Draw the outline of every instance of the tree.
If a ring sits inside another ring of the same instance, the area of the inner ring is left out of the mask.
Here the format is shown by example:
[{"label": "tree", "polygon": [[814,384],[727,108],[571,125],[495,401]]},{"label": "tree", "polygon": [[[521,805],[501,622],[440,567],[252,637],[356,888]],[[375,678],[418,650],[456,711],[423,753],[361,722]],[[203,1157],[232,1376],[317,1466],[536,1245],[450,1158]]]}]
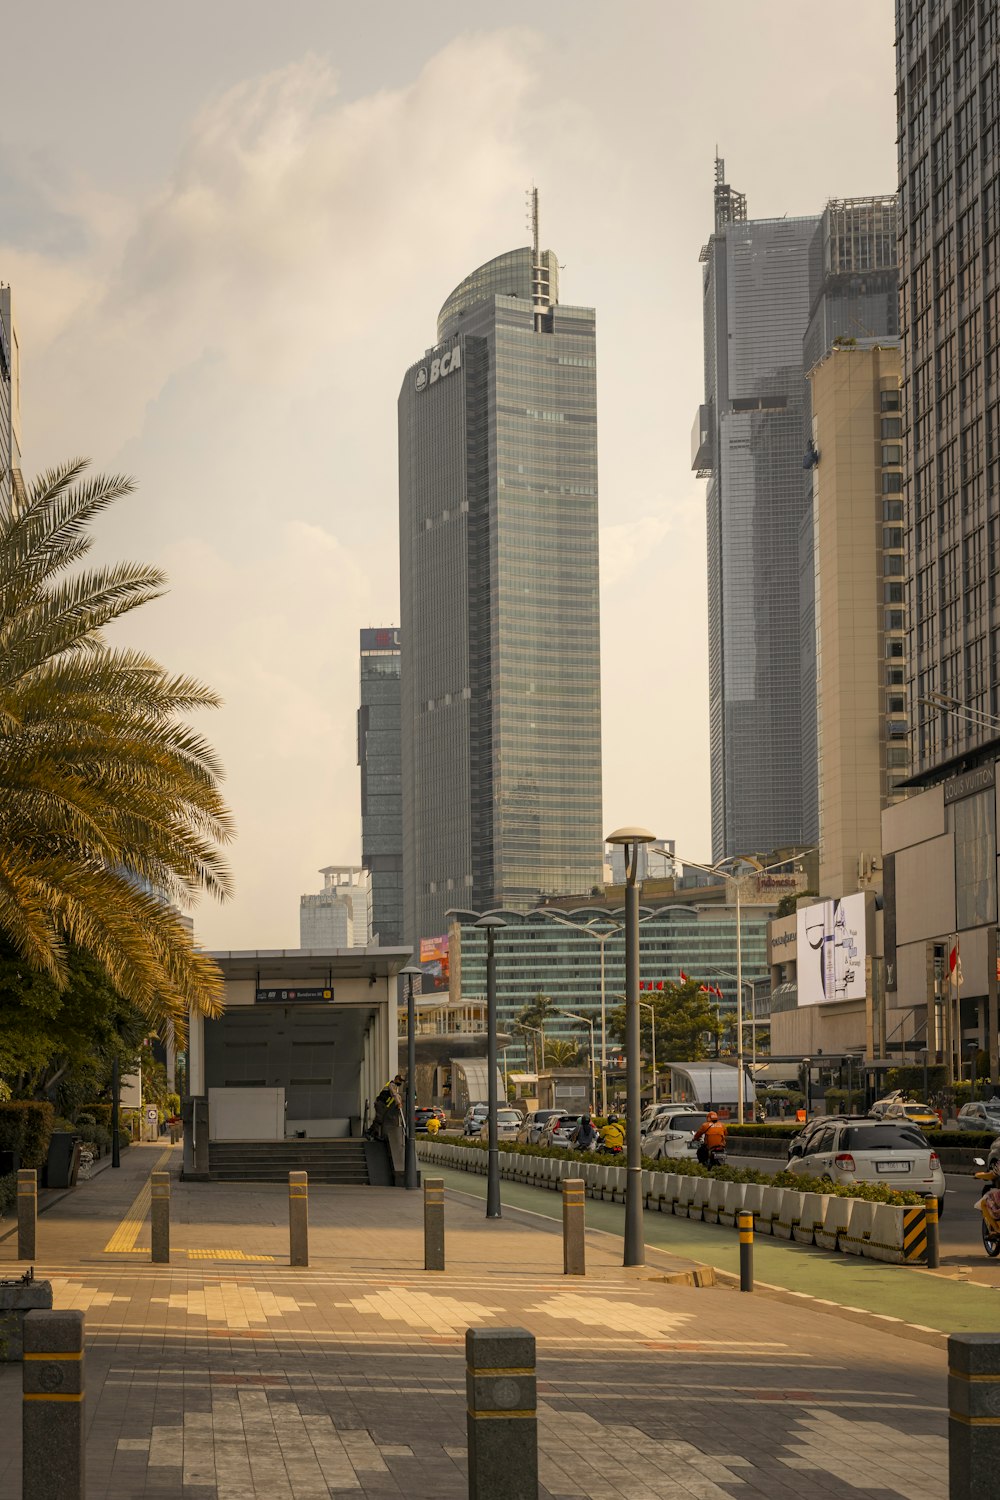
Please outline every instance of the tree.
[{"label": "tree", "polygon": [[148,1031],[148,1021],[110,985],[106,975],[89,955],[71,949],[66,958],[67,979],[60,987],[49,975],[30,970],[8,942],[0,940],[0,1075],[16,1098],[52,1098],[62,1114],[72,1114],[80,1105],[95,1098],[107,1085],[115,1056],[123,1071],[130,1071],[138,1060],[141,1044]]},{"label": "tree", "polygon": [[24,963],[65,989],[71,983],[70,949],[94,958],[116,990],[153,1022],[173,1021],[181,1031],[189,1006],[211,1015],[221,1008],[222,976],[207,955],[196,950],[178,910],[204,891],[224,900],[231,884],[218,846],[231,837],[231,821],[219,790],[221,770],[213,750],[178,716],[218,704],[217,696],[192,677],[172,675],[142,652],[111,648],[102,637],[104,627],[164,592],[165,579],[158,569],[123,563],[66,575],[92,548],[91,523],[98,514],[134,487],[124,476],[82,479],[86,461],[77,459],[41,476],[25,498],[0,507],[0,928]]},{"label": "tree", "polygon": [[819,899],[817,890],[808,889],[800,892],[796,891],[787,893],[779,901],[775,910],[776,918],[786,917],[795,914],[799,901],[805,897]]},{"label": "tree", "polygon": [[[653,1005],[655,1020],[656,1064],[672,1061],[696,1061],[709,1055],[708,1042],[722,1034],[724,1025],[710,996],[703,992],[700,980],[691,979],[679,984],[667,982],[662,990],[649,991],[643,998]],[[626,1042],[626,1007],[622,1005],[613,1009],[608,1015],[608,1032],[613,1039],[621,1043]],[[640,1046],[647,1054],[652,1052],[652,1025],[648,1009],[640,1008]]]},{"label": "tree", "polygon": [[547,1065],[562,1068],[573,1067],[581,1062],[582,1050],[579,1044],[567,1039],[547,1039],[545,1043],[545,1060]]},{"label": "tree", "polygon": [[540,1071],[539,1058],[544,1068],[544,1025],[556,1008],[554,999],[539,992],[532,1001],[522,1006],[517,1015],[515,1023],[526,1037],[530,1037],[534,1072]]}]

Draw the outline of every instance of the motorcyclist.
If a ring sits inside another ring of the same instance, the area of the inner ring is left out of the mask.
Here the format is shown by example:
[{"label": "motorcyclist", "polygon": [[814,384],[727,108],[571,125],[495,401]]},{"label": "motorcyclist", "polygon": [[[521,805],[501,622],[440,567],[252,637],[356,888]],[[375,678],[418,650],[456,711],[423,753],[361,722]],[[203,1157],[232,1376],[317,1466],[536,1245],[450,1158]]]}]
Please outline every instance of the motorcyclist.
[{"label": "motorcyclist", "polygon": [[623,1150],[625,1145],[625,1129],[623,1123],[618,1115],[610,1115],[605,1125],[599,1129],[601,1150],[616,1152]]},{"label": "motorcyclist", "polygon": [[710,1166],[713,1154],[725,1151],[727,1136],[726,1129],[715,1111],[708,1111],[705,1122],[693,1135],[693,1141],[697,1143],[697,1160],[705,1167]]},{"label": "motorcyclist", "polygon": [[589,1110],[585,1110],[570,1137],[570,1142],[581,1151],[589,1151],[597,1137],[597,1130],[593,1123]]}]

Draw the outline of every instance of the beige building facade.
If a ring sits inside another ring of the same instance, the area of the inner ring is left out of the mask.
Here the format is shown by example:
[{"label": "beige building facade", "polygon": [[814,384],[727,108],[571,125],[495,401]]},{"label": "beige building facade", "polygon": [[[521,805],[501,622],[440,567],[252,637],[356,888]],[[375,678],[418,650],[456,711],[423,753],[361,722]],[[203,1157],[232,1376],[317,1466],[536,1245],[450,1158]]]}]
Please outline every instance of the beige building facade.
[{"label": "beige building facade", "polygon": [[901,435],[898,344],[890,342],[837,342],[809,372],[813,410],[815,615],[817,646],[817,733],[821,893],[842,895],[865,888],[881,889],[881,810],[903,795],[899,783],[908,775]]}]

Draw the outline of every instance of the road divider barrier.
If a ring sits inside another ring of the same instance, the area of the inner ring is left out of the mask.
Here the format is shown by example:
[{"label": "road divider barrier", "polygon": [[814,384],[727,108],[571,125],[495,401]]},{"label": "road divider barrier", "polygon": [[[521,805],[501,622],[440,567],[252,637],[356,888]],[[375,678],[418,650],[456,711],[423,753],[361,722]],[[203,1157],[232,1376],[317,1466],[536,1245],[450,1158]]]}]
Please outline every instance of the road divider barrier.
[{"label": "road divider barrier", "polygon": [[[752,1213],[755,1231],[807,1246],[898,1264],[926,1264],[931,1239],[929,1216],[924,1206],[894,1206],[846,1196],[803,1191],[755,1183],[737,1183],[671,1171],[642,1171],[642,1200],[647,1210],[737,1229],[740,1211]],[[503,1178],[558,1191],[571,1179],[580,1182],[583,1192],[595,1200],[623,1201],[626,1169],[598,1161],[577,1162],[570,1159],[500,1152],[500,1171]],[[480,1173],[485,1172],[486,1152],[445,1141],[417,1142],[418,1155],[429,1163]]]}]

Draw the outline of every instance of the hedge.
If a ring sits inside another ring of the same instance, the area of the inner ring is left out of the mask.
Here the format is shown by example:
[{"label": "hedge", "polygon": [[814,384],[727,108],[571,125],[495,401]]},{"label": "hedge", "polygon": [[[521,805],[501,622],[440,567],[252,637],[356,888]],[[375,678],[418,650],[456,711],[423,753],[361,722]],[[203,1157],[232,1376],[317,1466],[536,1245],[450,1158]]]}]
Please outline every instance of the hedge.
[{"label": "hedge", "polygon": [[19,1155],[22,1167],[39,1169],[46,1163],[55,1115],[52,1103],[37,1101],[12,1101],[0,1104],[0,1150],[13,1151]]},{"label": "hedge", "polygon": [[[757,1184],[861,1199],[894,1206],[923,1204],[923,1196],[910,1192],[901,1192],[876,1183],[836,1184],[822,1179],[785,1171],[770,1175],[754,1169],[743,1169],[726,1166],[709,1170],[696,1162],[666,1158],[658,1160],[643,1156],[642,1165],[645,1171],[674,1173],[683,1176],[706,1177],[723,1181]],[[576,1151],[506,1141],[498,1144],[500,1152],[512,1154],[581,1161],[606,1159],[587,1154],[583,1157]],[[472,1149],[488,1150],[488,1143],[472,1138],[448,1139],[444,1144],[459,1145]]]}]

